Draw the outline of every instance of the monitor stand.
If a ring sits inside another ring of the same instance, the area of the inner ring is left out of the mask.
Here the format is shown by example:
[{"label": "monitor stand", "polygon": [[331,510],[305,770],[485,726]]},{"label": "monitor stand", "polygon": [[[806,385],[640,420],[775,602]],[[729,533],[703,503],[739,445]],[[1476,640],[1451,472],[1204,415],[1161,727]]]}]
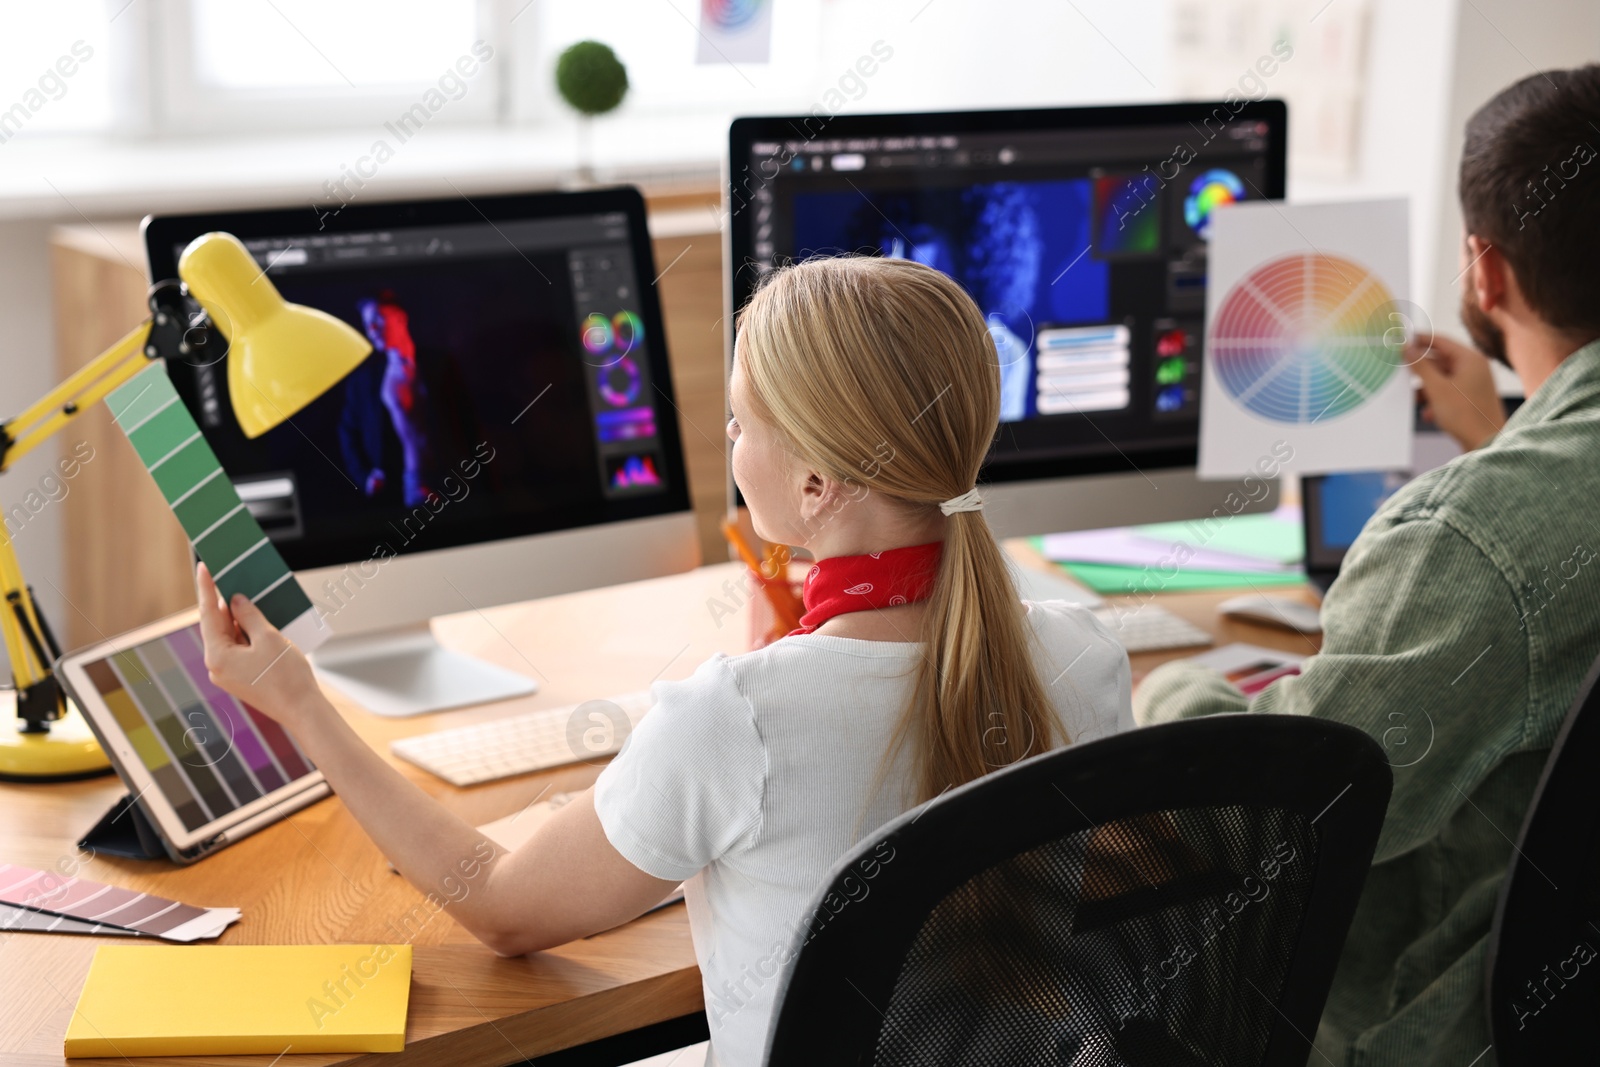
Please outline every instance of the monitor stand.
[{"label": "monitor stand", "polygon": [[419,624],[371,633],[332,638],[310,655],[312,664],[326,681],[370,712],[383,717],[403,717],[527,695],[538,690],[537,682],[525,676],[440,646],[426,621]]}]

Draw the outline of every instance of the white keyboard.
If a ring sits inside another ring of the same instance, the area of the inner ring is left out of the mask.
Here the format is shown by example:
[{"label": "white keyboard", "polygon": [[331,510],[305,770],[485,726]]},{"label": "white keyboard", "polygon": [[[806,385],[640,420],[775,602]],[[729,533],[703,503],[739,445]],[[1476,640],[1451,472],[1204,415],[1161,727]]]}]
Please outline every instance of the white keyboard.
[{"label": "white keyboard", "polygon": [[1206,631],[1166,610],[1151,604],[1146,603],[1126,608],[1109,606],[1097,609],[1093,612],[1129,653],[1177,649],[1213,644],[1213,639]]},{"label": "white keyboard", "polygon": [[393,754],[457,786],[466,786],[615,754],[651,705],[650,693],[642,691],[561,707],[535,711],[487,722],[403,738],[390,742]]}]

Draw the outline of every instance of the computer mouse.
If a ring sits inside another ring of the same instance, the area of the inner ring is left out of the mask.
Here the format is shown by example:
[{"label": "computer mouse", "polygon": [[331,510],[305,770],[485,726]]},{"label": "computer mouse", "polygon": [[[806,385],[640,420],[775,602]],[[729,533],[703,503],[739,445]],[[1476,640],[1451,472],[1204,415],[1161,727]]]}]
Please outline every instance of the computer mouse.
[{"label": "computer mouse", "polygon": [[1283,597],[1251,593],[1227,599],[1218,604],[1217,610],[1220,615],[1282,627],[1304,634],[1321,634],[1320,611],[1317,606]]}]

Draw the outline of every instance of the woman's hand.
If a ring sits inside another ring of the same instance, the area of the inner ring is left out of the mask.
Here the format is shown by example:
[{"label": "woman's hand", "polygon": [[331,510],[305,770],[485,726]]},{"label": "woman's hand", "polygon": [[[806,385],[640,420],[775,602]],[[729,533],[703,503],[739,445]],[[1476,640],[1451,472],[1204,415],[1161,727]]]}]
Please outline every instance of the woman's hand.
[{"label": "woman's hand", "polygon": [[197,568],[197,587],[206,665],[213,683],[297,733],[307,717],[326,705],[305,656],[244,595],[235,595],[230,605],[224,605],[207,567],[202,562]]}]

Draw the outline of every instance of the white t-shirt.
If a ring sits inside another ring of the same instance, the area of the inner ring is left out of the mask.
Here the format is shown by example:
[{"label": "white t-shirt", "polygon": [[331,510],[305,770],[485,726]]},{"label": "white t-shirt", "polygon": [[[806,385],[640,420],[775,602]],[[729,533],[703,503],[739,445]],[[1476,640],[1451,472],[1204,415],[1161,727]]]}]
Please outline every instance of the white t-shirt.
[{"label": "white t-shirt", "polygon": [[[787,637],[764,649],[737,657],[713,656],[688,679],[654,686],[655,704],[596,783],[593,801],[611,845],[638,868],[660,879],[685,880],[692,935],[702,975],[714,1063],[722,1067],[758,1067],[764,1048],[777,981],[807,908],[833,864],[881,825],[912,807],[910,755],[902,750],[875,794],[873,787],[896,724],[908,704],[921,643],[879,642],[812,634]],[[1065,602],[1026,603],[1037,642],[1035,664],[1071,740],[1083,742],[1133,728],[1130,667],[1124,650],[1089,611]]]}]

